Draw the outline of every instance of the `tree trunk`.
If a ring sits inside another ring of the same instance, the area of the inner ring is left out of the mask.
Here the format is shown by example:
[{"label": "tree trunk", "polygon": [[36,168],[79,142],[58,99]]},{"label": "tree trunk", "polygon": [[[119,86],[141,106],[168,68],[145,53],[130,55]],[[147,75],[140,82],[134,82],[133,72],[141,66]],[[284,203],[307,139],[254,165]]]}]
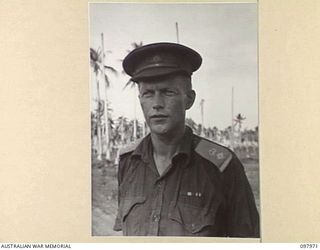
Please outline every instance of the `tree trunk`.
[{"label": "tree trunk", "polygon": [[107,83],[105,77],[105,67],[104,69],[105,62],[104,43],[103,33],[101,34],[102,50],[102,78],[105,84],[105,108],[104,112],[105,122],[105,134],[106,152],[106,159],[109,160],[110,160],[110,148],[109,131],[109,122],[108,107],[107,88],[108,88]]},{"label": "tree trunk", "polygon": [[136,116],[136,86],[134,85],[133,89],[134,87],[134,114],[133,129],[133,140],[136,140],[137,136],[137,131]]},{"label": "tree trunk", "polygon": [[98,107],[97,114],[98,112],[97,119],[97,159],[100,160],[101,160],[102,156],[102,146],[101,129],[101,125],[100,108],[100,92],[99,81],[96,74],[94,74],[96,83],[97,83],[97,95]]}]

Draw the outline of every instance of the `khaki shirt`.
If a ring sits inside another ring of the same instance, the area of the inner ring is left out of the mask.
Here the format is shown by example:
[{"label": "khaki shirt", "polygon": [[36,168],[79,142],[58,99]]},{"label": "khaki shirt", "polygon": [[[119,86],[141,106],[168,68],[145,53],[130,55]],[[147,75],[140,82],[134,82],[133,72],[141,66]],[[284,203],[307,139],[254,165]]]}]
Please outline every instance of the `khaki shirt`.
[{"label": "khaki shirt", "polygon": [[160,176],[156,168],[153,158],[153,150],[150,134],[133,150],[121,155],[118,174],[119,190],[118,214],[115,222],[114,230],[123,231],[123,235],[130,236],[211,236],[232,237],[259,237],[259,217],[254,200],[253,194],[242,165],[238,158],[229,149],[197,136],[192,133],[191,129],[187,127],[183,140],[177,154],[173,158],[171,164],[165,172]]}]

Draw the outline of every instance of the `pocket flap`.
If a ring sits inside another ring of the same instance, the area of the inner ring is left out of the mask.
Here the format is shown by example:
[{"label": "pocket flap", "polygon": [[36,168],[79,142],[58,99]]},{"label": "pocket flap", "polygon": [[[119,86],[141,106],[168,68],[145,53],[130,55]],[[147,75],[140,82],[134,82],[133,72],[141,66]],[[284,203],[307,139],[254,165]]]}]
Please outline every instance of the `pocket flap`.
[{"label": "pocket flap", "polygon": [[136,196],[134,197],[126,197],[121,199],[120,202],[120,212],[122,220],[122,223],[125,219],[125,218],[130,212],[135,205],[144,203],[145,201],[145,197],[140,196]]},{"label": "pocket flap", "polygon": [[191,206],[187,204],[177,202],[179,203],[175,206],[171,203],[169,213],[169,218],[180,223],[188,232],[193,233],[197,233],[201,231],[203,229],[208,226],[213,226],[215,223],[215,211],[208,211],[208,209],[204,208],[197,207]]}]

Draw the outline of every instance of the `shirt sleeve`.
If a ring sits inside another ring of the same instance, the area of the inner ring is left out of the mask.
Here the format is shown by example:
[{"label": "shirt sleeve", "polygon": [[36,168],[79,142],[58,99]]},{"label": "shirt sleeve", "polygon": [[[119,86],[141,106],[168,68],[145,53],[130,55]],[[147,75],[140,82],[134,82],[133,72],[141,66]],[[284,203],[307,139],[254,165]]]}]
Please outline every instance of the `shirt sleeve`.
[{"label": "shirt sleeve", "polygon": [[244,237],[259,238],[259,214],[257,210],[255,202],[253,193],[244,170],[244,168],[239,159],[234,155],[231,161],[228,166],[223,173],[223,178],[225,190],[227,207],[226,206],[227,224],[227,236],[232,237]]}]

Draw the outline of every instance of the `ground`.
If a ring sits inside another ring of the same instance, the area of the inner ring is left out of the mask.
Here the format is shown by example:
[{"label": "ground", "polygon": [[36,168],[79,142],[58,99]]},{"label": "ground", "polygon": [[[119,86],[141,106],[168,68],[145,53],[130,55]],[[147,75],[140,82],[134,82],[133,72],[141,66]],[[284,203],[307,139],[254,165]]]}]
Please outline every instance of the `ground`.
[{"label": "ground", "polygon": [[[122,232],[116,232],[112,229],[116,217],[117,207],[117,173],[116,166],[108,162],[93,161],[92,164],[92,236],[121,236]],[[242,160],[246,173],[254,194],[258,211],[260,211],[259,181],[259,166],[257,160],[252,160],[247,159]]]},{"label": "ground", "polygon": [[97,236],[104,236],[106,235],[111,236],[122,235],[122,232],[116,232],[112,229],[116,217],[117,207],[117,175],[116,166],[112,164],[105,162],[99,162],[95,161],[92,165],[92,235]]}]

